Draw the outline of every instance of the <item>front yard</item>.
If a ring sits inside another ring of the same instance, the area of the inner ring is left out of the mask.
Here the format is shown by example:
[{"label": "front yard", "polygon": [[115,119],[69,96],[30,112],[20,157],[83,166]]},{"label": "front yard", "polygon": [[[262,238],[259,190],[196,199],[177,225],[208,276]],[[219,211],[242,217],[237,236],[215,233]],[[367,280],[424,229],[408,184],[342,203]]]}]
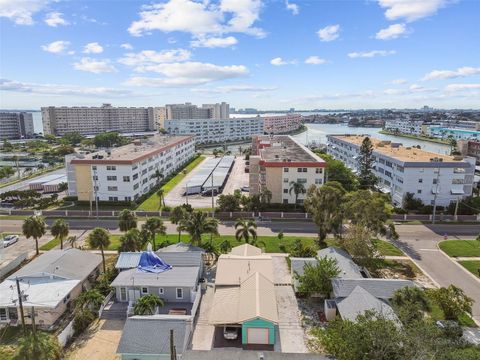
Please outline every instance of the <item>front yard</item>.
[{"label": "front yard", "polygon": [[442,241],[439,245],[440,249],[452,257],[480,257],[480,241],[474,240],[450,240],[446,241]]}]

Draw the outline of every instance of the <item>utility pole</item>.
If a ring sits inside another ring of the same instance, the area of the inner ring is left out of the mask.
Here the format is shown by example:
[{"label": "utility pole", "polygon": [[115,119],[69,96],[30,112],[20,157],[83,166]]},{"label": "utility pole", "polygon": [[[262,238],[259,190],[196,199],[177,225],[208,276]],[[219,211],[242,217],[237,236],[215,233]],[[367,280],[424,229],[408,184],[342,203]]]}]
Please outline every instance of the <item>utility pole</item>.
[{"label": "utility pole", "polygon": [[[436,184],[434,198],[432,221],[432,224],[435,224],[436,210],[436,202],[438,193],[439,185],[440,172],[440,168],[438,165],[437,170]],[[434,158],[434,161],[439,162],[439,158]]]},{"label": "utility pole", "polygon": [[35,339],[36,337],[36,331],[35,314],[35,310],[33,305],[31,308],[32,327],[32,332]]},{"label": "utility pole", "polygon": [[454,220],[457,220],[457,216],[459,204],[459,197],[457,197],[456,202],[454,214]]},{"label": "utility pole", "polygon": [[26,330],[24,314],[23,303],[22,296],[20,288],[20,284],[17,276],[16,278],[17,294],[18,296],[20,311],[22,326],[24,335],[26,335]]},{"label": "utility pole", "polygon": [[[213,190],[214,182],[213,178],[214,172],[215,171],[212,171],[211,176],[211,193],[212,211],[212,216],[215,217],[214,202],[214,188]],[[223,160],[223,157],[222,158]]]},{"label": "utility pole", "polygon": [[170,329],[170,359],[172,360],[176,360],[176,352],[174,344],[174,330],[172,329]]},{"label": "utility pole", "polygon": [[99,218],[98,211],[98,196],[97,177],[97,173],[96,166],[93,171],[94,175],[94,191],[95,197],[96,213],[96,217],[97,221]]}]

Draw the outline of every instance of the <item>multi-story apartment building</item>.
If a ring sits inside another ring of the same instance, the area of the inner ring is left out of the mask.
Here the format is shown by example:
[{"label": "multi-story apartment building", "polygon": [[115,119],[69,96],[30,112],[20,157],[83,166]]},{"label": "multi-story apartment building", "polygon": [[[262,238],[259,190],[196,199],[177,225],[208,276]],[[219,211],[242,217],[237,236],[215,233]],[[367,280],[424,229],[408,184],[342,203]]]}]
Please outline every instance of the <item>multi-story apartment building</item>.
[{"label": "multi-story apartment building", "polygon": [[111,104],[104,104],[100,107],[42,107],[42,117],[44,132],[46,134],[61,136],[68,133],[77,132],[84,135],[92,135],[104,132],[113,131],[124,133],[151,131],[156,130],[155,113],[157,108],[131,107],[112,107]]},{"label": "multi-story apartment building", "polygon": [[[442,155],[410,147],[405,147],[400,144],[371,138],[373,146],[374,166],[374,174],[379,180],[378,185],[381,191],[391,194],[392,202],[395,206],[402,206],[405,195],[411,193],[426,205],[433,205],[436,200],[436,205],[447,206],[452,202],[471,195],[474,179],[475,159],[468,157]],[[359,167],[359,160],[360,148],[365,136],[359,135],[329,135],[327,150],[333,157],[344,162],[350,168],[356,172]]]},{"label": "multi-story apartment building", "polygon": [[457,143],[457,148],[463,156],[467,156],[474,157],[477,161],[477,163],[480,163],[480,139],[479,141],[469,140],[459,140]]},{"label": "multi-story apartment building", "polygon": [[248,140],[254,135],[259,135],[263,134],[264,125],[262,117],[253,117],[251,118],[237,118],[215,119],[177,119],[165,120],[162,127],[170,134],[175,135],[195,135],[196,143],[200,144],[213,143],[221,143],[229,141]]},{"label": "multi-story apartment building", "polygon": [[165,107],[165,119],[229,119],[229,105],[223,101],[222,103],[210,104],[203,104],[202,107],[199,107],[190,103],[180,104],[167,104]]},{"label": "multi-story apartment building", "polygon": [[0,140],[9,139],[16,139],[29,138],[33,136],[34,134],[33,118],[31,113],[21,112],[0,112]]},{"label": "multi-story apartment building", "polygon": [[136,140],[130,144],[120,147],[84,155],[73,154],[66,157],[67,176],[69,188],[69,195],[78,197],[79,201],[87,201],[94,200],[96,195],[100,201],[134,201],[144,194],[148,193],[157,183],[159,179],[155,177],[157,170],[165,177],[177,170],[193,157],[195,152],[195,142],[192,136],[175,137],[157,135],[146,140]]},{"label": "multi-story apartment building", "polygon": [[293,113],[289,113],[285,115],[274,116],[270,116],[264,117],[264,132],[267,134],[284,134],[299,129],[302,125],[302,115]]},{"label": "multi-story apartment building", "polygon": [[[252,141],[252,154],[250,157],[249,173],[250,195],[261,194],[266,189],[272,192],[272,197],[271,201],[274,203],[295,204],[295,196],[294,192],[290,190],[292,182],[302,183],[306,191],[311,185],[320,186],[324,183],[325,169],[326,165],[325,161],[290,136],[283,135],[273,136],[262,135],[264,136],[255,136]],[[302,204],[305,198],[305,194],[299,194],[298,203]]]},{"label": "multi-story apartment building", "polygon": [[458,140],[480,140],[480,131],[478,131],[471,129],[447,128],[443,127],[431,126],[428,130],[428,135],[435,137],[444,139],[451,138]]},{"label": "multi-story apartment building", "polygon": [[428,125],[425,125],[423,120],[412,120],[397,119],[393,120],[387,120],[385,123],[384,129],[388,131],[401,133],[404,134],[421,135],[425,135],[427,130]]}]

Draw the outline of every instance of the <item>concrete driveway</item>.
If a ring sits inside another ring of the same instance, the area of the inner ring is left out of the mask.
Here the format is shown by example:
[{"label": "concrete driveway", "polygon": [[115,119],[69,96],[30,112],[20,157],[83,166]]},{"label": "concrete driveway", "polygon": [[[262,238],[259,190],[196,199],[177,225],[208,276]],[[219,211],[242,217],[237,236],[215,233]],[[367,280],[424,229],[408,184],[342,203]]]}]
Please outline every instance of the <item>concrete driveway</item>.
[{"label": "concrete driveway", "polygon": [[70,360],[116,360],[120,358],[116,353],[117,349],[122,333],[125,322],[125,320],[99,320],[98,322],[76,340],[72,346],[72,350],[67,354],[66,358]]},{"label": "concrete driveway", "polygon": [[215,327],[209,323],[209,318],[212,304],[213,300],[214,292],[213,284],[208,284],[207,289],[201,300],[200,306],[198,310],[199,313],[196,325],[193,332],[191,349],[196,350],[210,350],[212,349],[215,330]]}]

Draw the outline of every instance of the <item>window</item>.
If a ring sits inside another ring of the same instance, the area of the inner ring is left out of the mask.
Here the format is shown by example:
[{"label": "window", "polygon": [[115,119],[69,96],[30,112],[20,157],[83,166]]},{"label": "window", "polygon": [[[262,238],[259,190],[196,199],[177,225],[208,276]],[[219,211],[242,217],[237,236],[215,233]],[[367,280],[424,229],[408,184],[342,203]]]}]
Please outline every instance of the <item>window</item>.
[{"label": "window", "polygon": [[138,184],[134,184],[133,189],[135,190],[139,188],[139,184],[137,183]]},{"label": "window", "polygon": [[97,170],[97,166],[93,165],[95,166],[92,166],[92,170]]},{"label": "window", "polygon": [[417,191],[417,194],[421,194],[422,192],[421,188],[420,190],[419,188]]},{"label": "window", "polygon": [[148,288],[146,287],[142,287],[141,290],[142,294],[144,295],[148,294]]},{"label": "window", "polygon": [[437,180],[435,177],[433,180],[433,184],[437,184]]},{"label": "window", "polygon": [[307,172],[307,168],[297,168],[297,172]]},{"label": "window", "polygon": [[125,196],[125,200],[126,202],[130,202],[131,201],[131,197],[129,196]]},{"label": "window", "polygon": [[118,187],[116,186],[108,186],[108,191],[118,191]]},{"label": "window", "polygon": [[305,178],[298,178],[297,181],[297,183],[301,184],[305,184],[307,183],[307,179]]},{"label": "window", "polygon": [[283,182],[286,183],[290,182],[289,181],[289,179],[288,178],[284,178]]},{"label": "window", "polygon": [[283,193],[288,194],[289,190],[287,189],[283,189]]},{"label": "window", "polygon": [[323,173],[323,169],[321,168],[316,168],[316,174],[322,174]]},{"label": "window", "polygon": [[176,298],[179,299],[183,299],[183,289],[181,288],[176,288]]},{"label": "window", "polygon": [[315,184],[318,185],[322,184],[322,179],[317,178],[316,180],[315,178]]},{"label": "window", "polygon": [[98,175],[95,175],[92,177],[94,181],[98,180]]},{"label": "window", "polygon": [[7,309],[5,308],[0,308],[0,321],[6,321],[7,319]]},{"label": "window", "polygon": [[123,176],[123,181],[126,182],[130,182],[130,177],[128,176]]},{"label": "window", "polygon": [[288,199],[283,199],[283,204],[288,204]]},{"label": "window", "polygon": [[136,180],[138,177],[138,173],[137,173],[133,175],[133,180]]},{"label": "window", "polygon": [[109,201],[118,201],[118,197],[109,197]]},{"label": "window", "polygon": [[164,289],[163,288],[159,288],[158,291],[159,291],[159,295],[163,295],[164,293]]},{"label": "window", "polygon": [[452,179],[452,184],[464,184],[464,179]]},{"label": "window", "polygon": [[107,176],[107,181],[115,181],[117,180],[117,176]]},{"label": "window", "polygon": [[107,166],[107,170],[110,171],[115,171],[116,170],[116,166]]},{"label": "window", "polygon": [[286,173],[289,172],[289,168],[284,168],[284,172]]},{"label": "window", "polygon": [[419,178],[421,179],[418,179],[419,184],[420,183],[423,183],[423,179]]}]

